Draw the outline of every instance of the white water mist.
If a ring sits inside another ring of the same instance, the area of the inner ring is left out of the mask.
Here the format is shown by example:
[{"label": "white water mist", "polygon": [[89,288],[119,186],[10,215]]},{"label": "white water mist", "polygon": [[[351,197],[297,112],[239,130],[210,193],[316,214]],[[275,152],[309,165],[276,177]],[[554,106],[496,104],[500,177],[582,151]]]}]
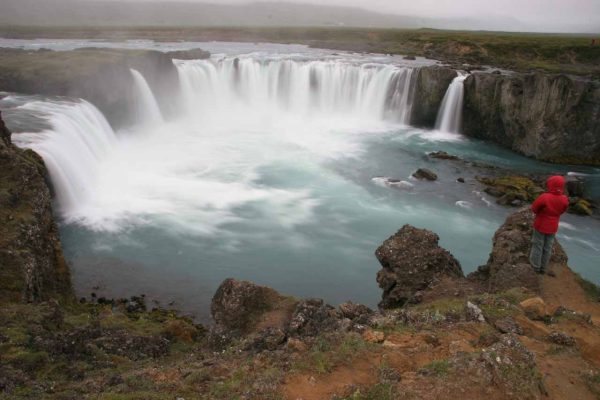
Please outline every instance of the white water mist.
[{"label": "white water mist", "polygon": [[438,113],[435,127],[438,131],[453,133],[460,133],[462,118],[462,110],[464,94],[464,81],[468,75],[459,72],[459,75],[453,79],[447,90]]},{"label": "white water mist", "polygon": [[252,58],[229,58],[221,60],[176,61],[182,87],[183,103],[187,105],[190,114],[228,110],[238,107],[250,107],[253,113],[264,111],[272,113],[289,112],[299,115],[346,115],[374,120],[387,120],[405,124],[409,123],[412,104],[412,73],[414,69],[380,64],[353,64],[336,61],[300,61],[283,59],[263,60]]},{"label": "white water mist", "polygon": [[134,79],[136,93],[134,95],[136,118],[139,124],[155,125],[163,122],[163,117],[156,99],[151,89],[143,75],[138,71],[134,69],[130,69]]}]

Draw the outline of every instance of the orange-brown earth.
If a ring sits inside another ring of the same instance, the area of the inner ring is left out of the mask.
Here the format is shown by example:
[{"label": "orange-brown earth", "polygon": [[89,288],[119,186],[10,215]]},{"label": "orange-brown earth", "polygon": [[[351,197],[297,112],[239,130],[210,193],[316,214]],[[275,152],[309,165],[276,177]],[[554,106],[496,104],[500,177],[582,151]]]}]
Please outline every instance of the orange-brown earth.
[{"label": "orange-brown earth", "polygon": [[[578,313],[591,315],[591,323],[585,321],[585,316],[558,317],[549,324],[542,321],[532,320],[519,311],[514,317],[525,333],[517,337],[534,354],[540,382],[538,391],[526,393],[507,393],[505,387],[490,386],[474,375],[460,375],[447,371],[431,375],[422,372],[429,366],[444,362],[460,353],[475,354],[487,348],[484,338],[490,329],[489,325],[473,322],[465,322],[448,325],[443,328],[428,328],[418,331],[385,332],[385,339],[347,364],[339,366],[324,374],[309,372],[294,373],[285,378],[283,393],[287,400],[316,400],[337,398],[428,399],[450,399],[459,396],[464,400],[470,399],[543,398],[562,400],[569,399],[599,399],[597,375],[600,364],[600,303],[587,296],[574,273],[560,264],[556,264],[551,267],[557,277],[543,276],[541,284],[541,295],[551,316],[561,306]],[[368,388],[381,382],[381,367],[396,369],[400,376],[396,391],[391,394],[386,393],[381,397],[369,397]],[[546,337],[553,331],[563,332],[575,339],[576,345],[572,347],[551,343]],[[465,292],[460,290],[453,299],[460,297]],[[357,397],[357,389],[364,397]]]}]

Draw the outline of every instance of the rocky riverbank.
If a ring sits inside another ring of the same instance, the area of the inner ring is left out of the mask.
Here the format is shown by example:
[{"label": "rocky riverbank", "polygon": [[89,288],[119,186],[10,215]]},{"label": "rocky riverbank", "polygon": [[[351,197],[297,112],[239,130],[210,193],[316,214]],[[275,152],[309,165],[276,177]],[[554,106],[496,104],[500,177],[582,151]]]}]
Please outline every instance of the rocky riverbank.
[{"label": "rocky riverbank", "polygon": [[395,399],[399,398],[444,399],[460,394],[466,399],[594,398],[600,391],[600,289],[582,280],[568,268],[566,255],[557,242],[551,266],[557,277],[536,276],[527,262],[532,215],[526,208],[511,215],[496,233],[488,262],[466,278],[457,259],[439,246],[436,233],[406,225],[382,244],[375,253],[382,267],[376,278],[383,292],[379,311],[349,302],[334,307],[319,299],[301,299],[283,295],[271,288],[232,279],[225,280],[214,295],[211,307],[214,325],[206,328],[169,310],[146,308],[144,296],[118,300],[74,301],[52,215],[43,162],[31,152],[19,150],[11,145],[9,131],[0,123],[0,177],[1,259],[0,314],[0,399],[166,399]]},{"label": "rocky riverbank", "polygon": [[436,234],[406,225],[375,252],[383,267],[377,279],[382,287],[405,287],[402,292],[384,290],[380,311],[349,302],[334,307],[318,299],[300,299],[279,294],[274,289],[232,279],[225,279],[213,297],[211,309],[216,324],[206,329],[170,311],[145,309],[143,298],[76,304],[51,301],[34,304],[3,302],[0,307],[0,398],[73,399],[92,397],[103,399],[364,399],[449,399],[459,392],[465,399],[536,399],[595,398],[600,388],[600,327],[599,291],[589,286],[586,294],[579,278],[568,269],[564,252],[557,243],[551,267],[558,277],[539,277],[525,261],[529,243],[531,214],[526,209],[511,216],[496,234],[490,261],[477,272],[465,278],[456,259],[437,244]]}]

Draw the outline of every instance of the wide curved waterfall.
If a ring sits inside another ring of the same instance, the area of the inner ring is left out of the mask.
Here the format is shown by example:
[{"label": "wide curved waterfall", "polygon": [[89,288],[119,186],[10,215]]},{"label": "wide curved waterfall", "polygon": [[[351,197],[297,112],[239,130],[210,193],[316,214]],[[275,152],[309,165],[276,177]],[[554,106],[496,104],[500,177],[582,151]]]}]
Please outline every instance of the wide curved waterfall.
[{"label": "wide curved waterfall", "polygon": [[380,64],[353,64],[336,61],[324,61],[320,60],[304,61],[279,59],[263,60],[252,58],[229,58],[221,60],[176,61],[182,87],[183,102],[191,113],[227,111],[244,106],[251,107],[253,111],[288,112],[304,115],[328,115],[333,114],[358,116],[376,120],[387,120],[409,124],[412,104],[412,69]]},{"label": "wide curved waterfall", "polygon": [[459,75],[452,81],[447,90],[438,113],[435,128],[440,131],[452,133],[460,133],[462,117],[462,109],[464,93],[464,81],[468,75],[459,72]]},{"label": "wide curved waterfall", "polygon": [[[136,101],[114,114],[115,133],[97,107],[79,99],[0,93],[0,108],[17,145],[33,149],[45,159],[54,189],[62,239],[78,293],[117,298],[140,293],[208,321],[212,294],[225,277],[246,279],[277,288],[280,292],[301,297],[322,297],[334,304],[349,300],[375,306],[382,295],[373,278],[380,267],[372,250],[405,223],[437,232],[441,245],[453,253],[468,273],[487,260],[491,237],[510,211],[478,188],[476,177],[482,174],[479,163],[528,172],[552,173],[573,171],[598,175],[585,167],[560,170],[460,134],[464,74],[458,76],[450,83],[438,114],[436,130],[410,126],[416,87],[420,64],[382,55],[335,54],[309,50],[304,53],[268,52],[258,45],[256,51],[222,51],[205,60],[175,60],[168,68],[168,85],[134,70],[125,78],[134,83],[113,96]],[[600,251],[598,221],[565,215],[558,237],[569,253],[571,266],[591,279],[600,280],[596,267]],[[411,177],[418,168],[429,168],[439,176],[436,182],[420,181]],[[440,150],[475,163],[440,160],[425,155]],[[117,125],[132,120],[121,115],[137,112],[133,125]]]},{"label": "wide curved waterfall", "polygon": [[134,69],[130,69],[134,79],[136,93],[134,97],[135,101],[136,120],[141,124],[155,125],[163,122],[163,118],[159,106],[151,89],[143,75],[138,71]]},{"label": "wide curved waterfall", "polygon": [[19,108],[35,113],[50,124],[51,129],[35,133],[23,133],[14,136],[16,142],[19,146],[30,148],[42,156],[49,171],[58,200],[58,206],[61,213],[66,216],[71,211],[85,204],[89,199],[91,187],[95,186],[99,163],[113,150],[116,140],[115,134],[107,121],[101,112],[91,104],[83,100],[79,102],[48,102],[36,101],[27,103]]}]

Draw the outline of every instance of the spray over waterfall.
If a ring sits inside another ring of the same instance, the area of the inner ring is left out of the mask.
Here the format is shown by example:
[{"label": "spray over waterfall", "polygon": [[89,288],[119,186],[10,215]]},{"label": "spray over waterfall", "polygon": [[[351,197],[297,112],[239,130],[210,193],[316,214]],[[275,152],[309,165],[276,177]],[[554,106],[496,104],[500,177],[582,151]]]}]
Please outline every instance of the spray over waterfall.
[{"label": "spray over waterfall", "polygon": [[[139,213],[178,213],[181,209],[203,207],[212,210],[227,204],[233,207],[240,203],[268,197],[278,198],[274,207],[289,207],[288,203],[306,197],[304,192],[266,191],[252,183],[260,164],[272,162],[292,146],[319,157],[344,157],[359,149],[364,132],[393,129],[409,124],[414,94],[414,69],[386,64],[341,62],[337,60],[264,59],[252,57],[218,59],[174,61],[181,82],[178,97],[172,100],[181,106],[180,116],[165,122],[153,92],[145,78],[138,70],[131,69],[137,101],[133,104],[142,137],[149,128],[159,136],[136,143],[125,131],[116,135],[102,113],[89,102],[32,102],[22,106],[39,113],[53,127],[49,131],[19,135],[18,144],[36,150],[47,163],[57,195],[59,213],[67,220],[85,220],[87,212],[91,219],[104,218],[112,212],[117,217]],[[451,84],[441,109],[438,124],[442,130],[457,131],[460,124],[463,76],[459,76]],[[215,225],[229,219],[229,211],[222,211]],[[190,187],[203,192],[203,203],[192,193]],[[306,214],[312,205],[308,202],[297,212]],[[207,224],[206,210],[201,210],[202,223]],[[122,168],[127,169],[129,178],[122,177]],[[235,184],[230,182],[232,176],[242,180]],[[168,131],[169,139],[160,139]]]},{"label": "spray over waterfall", "polygon": [[69,211],[85,203],[95,182],[99,163],[114,149],[117,139],[113,130],[101,112],[91,104],[83,100],[77,103],[67,102],[43,102],[37,101],[24,104],[21,108],[35,112],[48,121],[53,129],[35,133],[23,133],[14,136],[17,145],[32,149],[42,156],[49,171],[58,200],[59,210],[63,216]]},{"label": "spray over waterfall", "polygon": [[135,94],[135,105],[136,119],[140,124],[155,125],[164,122],[161,112],[155,97],[151,89],[143,75],[138,71],[134,69],[130,69],[134,79],[136,93]]}]

